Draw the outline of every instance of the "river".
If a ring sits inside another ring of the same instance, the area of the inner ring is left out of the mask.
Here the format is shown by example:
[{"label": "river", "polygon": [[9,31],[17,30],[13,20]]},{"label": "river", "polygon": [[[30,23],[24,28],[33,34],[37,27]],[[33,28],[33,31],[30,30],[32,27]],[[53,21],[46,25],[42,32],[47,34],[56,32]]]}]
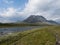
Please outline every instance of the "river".
[{"label": "river", "polygon": [[0,28],[0,35],[10,33],[17,32],[21,31],[19,32],[29,30],[36,28],[40,28],[40,26],[27,26],[25,27],[10,27],[4,28]]}]

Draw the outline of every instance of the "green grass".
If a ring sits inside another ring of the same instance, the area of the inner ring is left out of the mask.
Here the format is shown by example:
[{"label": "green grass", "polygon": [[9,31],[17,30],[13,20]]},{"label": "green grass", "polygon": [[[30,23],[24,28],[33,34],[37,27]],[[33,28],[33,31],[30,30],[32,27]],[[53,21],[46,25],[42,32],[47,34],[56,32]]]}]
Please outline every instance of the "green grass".
[{"label": "green grass", "polygon": [[54,35],[53,35],[47,31],[41,31],[43,30],[39,31],[33,32],[31,34],[27,34],[26,36],[22,38],[18,41],[15,43],[18,45],[55,45],[55,39]]},{"label": "green grass", "polygon": [[[11,36],[12,35],[5,37],[1,38],[3,39],[0,38],[1,42],[0,40],[0,45],[15,45],[13,44],[20,45],[55,45],[56,43],[56,37],[55,36],[57,32],[58,34],[59,35],[60,35],[60,26],[48,26],[46,27],[41,28],[37,29],[34,29],[27,31],[15,33]],[[59,37],[60,37],[60,36],[59,36]]]},{"label": "green grass", "polygon": [[0,28],[11,27],[18,27],[29,26],[51,26],[47,24],[43,24],[33,23],[0,23]]}]

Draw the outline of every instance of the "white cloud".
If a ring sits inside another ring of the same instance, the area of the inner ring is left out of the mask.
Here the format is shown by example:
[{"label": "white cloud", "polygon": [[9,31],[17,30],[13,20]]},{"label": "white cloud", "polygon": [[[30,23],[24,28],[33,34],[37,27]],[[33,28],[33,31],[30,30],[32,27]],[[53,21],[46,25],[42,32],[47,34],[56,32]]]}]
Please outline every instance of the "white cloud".
[{"label": "white cloud", "polygon": [[16,11],[14,8],[8,8],[8,9],[3,11],[1,14],[1,16],[8,17],[12,16]]},{"label": "white cloud", "polygon": [[[15,8],[8,8],[4,10],[2,13],[0,13],[2,17],[14,17],[15,16],[15,17],[18,16],[19,17],[19,16],[25,16],[25,17],[28,17],[29,15],[33,15],[34,13],[35,15],[41,15],[47,18],[47,19],[53,19],[53,20],[60,19],[60,0],[29,0],[28,3],[25,4],[25,8],[22,11],[19,11],[20,9],[15,9]],[[9,2],[8,2],[9,3]],[[17,15],[16,15],[17,14]],[[21,17],[20,18],[21,18]]]},{"label": "white cloud", "polygon": [[22,11],[25,13],[31,14],[34,13],[32,14],[39,13],[37,12],[42,10],[38,10],[41,8],[45,6],[43,5],[49,4],[47,3],[51,2],[51,0],[29,0],[29,1],[26,6],[24,10]]},{"label": "white cloud", "polygon": [[10,7],[11,8],[4,9],[0,14],[0,16],[5,17],[11,17],[16,15],[16,12],[17,14],[19,9],[17,9]]},{"label": "white cloud", "polygon": [[[6,22],[10,23],[8,22],[16,22],[18,20],[23,20],[23,19],[22,15],[19,15],[19,13],[21,9],[22,8],[16,8],[10,7],[8,8],[4,8],[0,10],[0,22],[6,23]],[[21,14],[21,13],[20,12],[20,14]]]},{"label": "white cloud", "polygon": [[9,4],[14,3],[14,1],[7,0],[3,0],[4,3]]},{"label": "white cloud", "polygon": [[16,22],[11,20],[5,19],[7,20],[4,19],[2,20],[0,20],[0,22],[5,23],[7,23]]},{"label": "white cloud", "polygon": [[[25,6],[24,10],[22,11],[22,15],[28,15],[26,16],[34,14],[38,15],[36,14],[38,14],[43,16],[47,18],[48,19],[53,19],[54,21],[54,19],[59,17],[60,15],[59,11],[60,13],[60,0],[29,0],[27,4]],[[20,13],[21,13],[21,12],[20,11]]]}]

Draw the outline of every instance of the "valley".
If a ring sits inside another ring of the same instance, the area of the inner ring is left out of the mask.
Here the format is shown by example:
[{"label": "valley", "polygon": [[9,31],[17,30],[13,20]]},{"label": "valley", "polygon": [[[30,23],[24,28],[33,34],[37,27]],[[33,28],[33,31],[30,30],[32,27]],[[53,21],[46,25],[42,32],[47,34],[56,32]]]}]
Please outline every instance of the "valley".
[{"label": "valley", "polygon": [[19,23],[0,23],[0,45],[59,45],[60,43],[60,24],[54,21],[48,20],[47,21],[44,17],[40,16],[31,16],[21,22]]}]

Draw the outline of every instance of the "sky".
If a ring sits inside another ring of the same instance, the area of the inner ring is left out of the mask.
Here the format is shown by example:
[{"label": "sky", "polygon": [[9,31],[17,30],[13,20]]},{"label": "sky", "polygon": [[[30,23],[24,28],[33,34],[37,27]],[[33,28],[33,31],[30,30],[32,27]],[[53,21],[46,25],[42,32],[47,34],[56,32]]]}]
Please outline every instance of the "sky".
[{"label": "sky", "polygon": [[43,16],[48,20],[60,20],[60,0],[0,0],[0,22],[4,22],[2,23],[8,22],[12,22],[24,20],[26,18],[31,15],[39,15]]}]

